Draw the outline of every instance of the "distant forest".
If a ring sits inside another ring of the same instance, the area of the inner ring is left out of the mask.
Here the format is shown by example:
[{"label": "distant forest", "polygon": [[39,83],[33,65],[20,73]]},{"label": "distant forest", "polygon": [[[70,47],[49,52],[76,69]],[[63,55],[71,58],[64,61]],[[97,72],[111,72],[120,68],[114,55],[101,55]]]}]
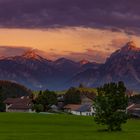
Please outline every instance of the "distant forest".
[{"label": "distant forest", "polygon": [[23,96],[30,96],[32,94],[31,90],[28,89],[24,86],[14,82],[0,80],[0,95],[3,99],[4,100],[7,98],[15,98]]}]

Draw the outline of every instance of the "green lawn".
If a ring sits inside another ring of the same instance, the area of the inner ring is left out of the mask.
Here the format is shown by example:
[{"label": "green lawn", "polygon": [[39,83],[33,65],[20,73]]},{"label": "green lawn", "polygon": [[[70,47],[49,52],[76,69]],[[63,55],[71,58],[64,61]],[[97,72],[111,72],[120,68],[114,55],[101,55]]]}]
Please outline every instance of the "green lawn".
[{"label": "green lawn", "polygon": [[8,113],[1,113],[0,116],[0,140],[139,140],[140,138],[140,121],[138,120],[129,120],[127,124],[123,126],[123,132],[100,132],[96,130],[100,128],[94,122],[92,117],[86,117],[67,115],[46,115],[40,114]]}]

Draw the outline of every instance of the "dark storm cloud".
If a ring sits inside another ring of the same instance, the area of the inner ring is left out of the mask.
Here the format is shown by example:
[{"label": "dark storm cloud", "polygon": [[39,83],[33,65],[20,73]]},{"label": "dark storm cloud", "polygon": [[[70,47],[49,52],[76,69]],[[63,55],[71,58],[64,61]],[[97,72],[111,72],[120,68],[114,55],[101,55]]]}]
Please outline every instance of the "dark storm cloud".
[{"label": "dark storm cloud", "polygon": [[139,10],[140,5],[140,1],[138,0],[83,0],[0,0],[0,26],[3,27],[9,27],[30,28],[46,28],[53,27],[76,26],[81,26],[99,28],[105,28],[109,29],[113,31],[118,31],[125,30],[128,34],[132,34],[139,33],[140,27],[140,8]]}]

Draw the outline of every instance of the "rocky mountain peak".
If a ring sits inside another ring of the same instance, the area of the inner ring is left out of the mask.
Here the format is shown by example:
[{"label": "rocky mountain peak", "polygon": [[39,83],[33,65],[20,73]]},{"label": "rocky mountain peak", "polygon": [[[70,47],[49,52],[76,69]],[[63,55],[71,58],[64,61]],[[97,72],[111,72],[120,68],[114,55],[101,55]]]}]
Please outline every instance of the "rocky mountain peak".
[{"label": "rocky mountain peak", "polygon": [[140,48],[137,48],[135,42],[133,41],[128,42],[124,47],[122,47],[121,51],[125,52],[130,51],[140,51]]},{"label": "rocky mountain peak", "polygon": [[40,57],[36,52],[36,50],[30,50],[26,51],[22,56],[25,58],[30,59],[40,59]]},{"label": "rocky mountain peak", "polygon": [[89,63],[89,61],[85,59],[82,59],[80,62],[81,65],[84,65]]}]

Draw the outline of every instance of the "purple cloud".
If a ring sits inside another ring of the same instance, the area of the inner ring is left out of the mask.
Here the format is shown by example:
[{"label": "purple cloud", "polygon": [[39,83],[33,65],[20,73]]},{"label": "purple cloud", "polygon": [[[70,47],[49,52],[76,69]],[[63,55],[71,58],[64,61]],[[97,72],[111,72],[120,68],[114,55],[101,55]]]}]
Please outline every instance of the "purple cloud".
[{"label": "purple cloud", "polygon": [[0,25],[1,27],[28,28],[43,28],[71,26],[79,26],[99,28],[105,28],[110,29],[114,31],[119,31],[123,28],[127,33],[131,34],[140,32],[140,12],[139,8],[140,2],[139,0],[119,0],[115,1],[111,0],[0,0]]}]

